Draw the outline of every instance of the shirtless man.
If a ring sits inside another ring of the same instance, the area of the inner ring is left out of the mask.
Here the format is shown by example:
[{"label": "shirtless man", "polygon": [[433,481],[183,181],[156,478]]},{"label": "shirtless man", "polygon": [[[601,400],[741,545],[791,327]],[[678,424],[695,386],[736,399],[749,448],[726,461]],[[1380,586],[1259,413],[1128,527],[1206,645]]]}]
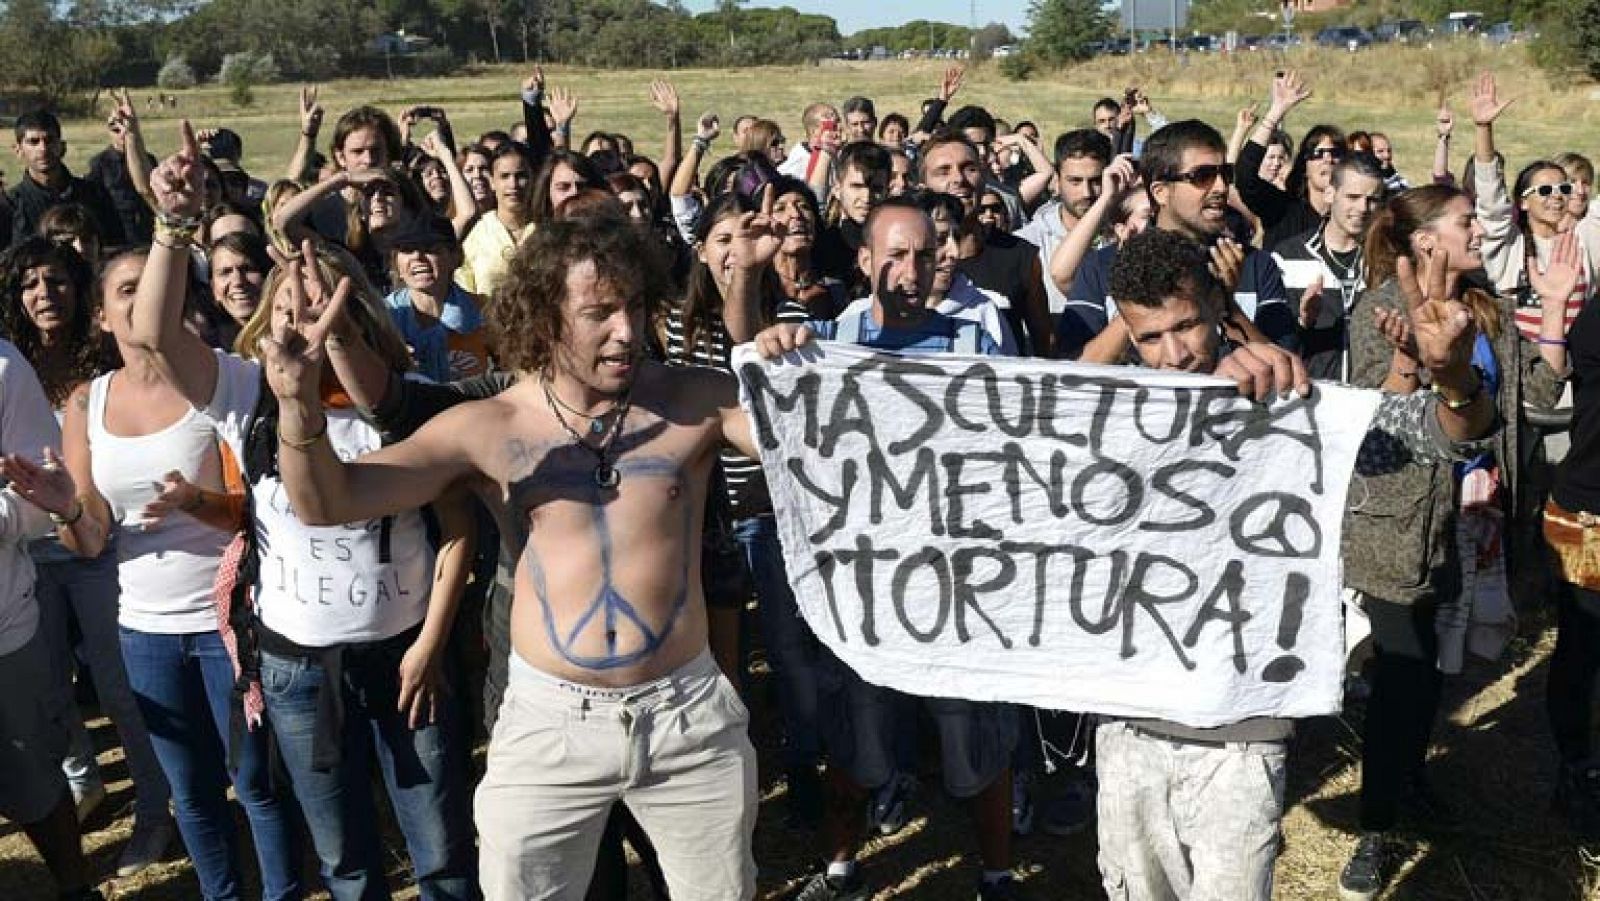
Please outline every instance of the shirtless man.
[{"label": "shirtless man", "polygon": [[324,438],[326,423],[314,377],[342,294],[315,317],[300,309],[263,344],[269,382],[280,403],[280,468],[294,508],[306,523],[340,523],[415,507],[459,483],[475,491],[497,516],[510,547],[523,549],[515,574],[509,685],[476,804],[483,890],[490,899],[580,899],[584,894],[605,820],[614,800],[624,800],[656,844],[673,899],[744,899],[755,891],[751,839],[756,811],[756,759],[746,734],[748,712],[709,656],[700,575],[700,532],[709,472],[723,440],[754,457],[756,452],[733,378],[707,369],[668,369],[643,357],[648,309],[667,280],[647,235],[603,220],[574,220],[547,224],[519,251],[490,307],[502,363],[519,373],[517,384],[493,398],[461,405],[433,419],[410,439],[343,464]]}]

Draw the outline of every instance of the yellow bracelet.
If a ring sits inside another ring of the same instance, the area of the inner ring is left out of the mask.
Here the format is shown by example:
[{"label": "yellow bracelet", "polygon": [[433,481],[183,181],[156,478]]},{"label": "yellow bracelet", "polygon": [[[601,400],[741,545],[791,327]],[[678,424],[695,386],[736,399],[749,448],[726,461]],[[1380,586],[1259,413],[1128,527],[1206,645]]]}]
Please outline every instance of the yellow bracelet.
[{"label": "yellow bracelet", "polygon": [[311,435],[305,438],[297,440],[286,437],[279,428],[278,435],[281,444],[297,451],[306,451],[327,435],[328,421],[325,414],[321,428]]}]

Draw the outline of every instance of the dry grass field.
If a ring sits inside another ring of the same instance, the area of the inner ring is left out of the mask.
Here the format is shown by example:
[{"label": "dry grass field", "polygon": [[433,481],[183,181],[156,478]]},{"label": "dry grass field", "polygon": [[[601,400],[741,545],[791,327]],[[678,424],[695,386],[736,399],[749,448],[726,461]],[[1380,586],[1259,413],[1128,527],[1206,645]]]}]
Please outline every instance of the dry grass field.
[{"label": "dry grass field", "polygon": [[[1600,116],[1591,85],[1554,85],[1515,48],[1500,50],[1467,45],[1430,49],[1383,48],[1358,54],[1305,49],[1286,60],[1265,54],[1177,61],[1154,57],[1110,59],[1020,83],[1005,82],[991,66],[974,71],[957,102],[982,103],[1008,119],[1032,118],[1048,137],[1085,123],[1093,99],[1141,83],[1169,117],[1204,117],[1227,131],[1239,105],[1264,96],[1272,71],[1289,65],[1308,71],[1317,94],[1289,123],[1297,131],[1319,121],[1387,130],[1395,139],[1401,169],[1417,179],[1426,177],[1433,113],[1441,90],[1464,109],[1467,78],[1486,64],[1500,71],[1505,92],[1519,98],[1497,135],[1512,164],[1561,150],[1600,151],[1593,141]],[[1549,811],[1554,767],[1543,711],[1543,688],[1551,643],[1544,610],[1526,610],[1524,637],[1496,664],[1477,664],[1450,682],[1430,764],[1430,778],[1454,806],[1449,815],[1407,825],[1403,862],[1385,897],[1415,901],[1572,901],[1593,898],[1600,871]],[[1304,722],[1292,746],[1285,850],[1278,865],[1278,899],[1336,898],[1335,879],[1355,839],[1361,704],[1352,700],[1343,715]],[[797,138],[799,111],[812,98],[876,97],[880,114],[898,110],[912,115],[938,82],[940,67],[927,62],[669,73],[683,97],[686,119],[715,108],[727,123],[744,111],[773,117]],[[897,836],[874,842],[865,855],[867,878],[883,889],[878,897],[937,900],[971,898],[976,863],[965,812],[941,795],[931,772],[925,775],[911,824]],[[261,177],[273,178],[286,160],[296,134],[294,85],[259,88],[254,107],[234,109],[220,87],[181,92],[177,111],[144,112],[143,94],[136,95],[152,147],[159,154],[173,148],[176,116],[191,116],[199,127],[228,125],[244,136],[246,167]],[[374,103],[396,111],[414,102],[446,106],[461,136],[508,124],[517,113],[518,69],[507,67],[433,81],[335,82],[322,89],[330,121],[353,103]],[[763,812],[756,838],[762,896],[785,897],[805,874],[813,856],[811,837],[784,825],[775,736],[768,685],[758,667],[751,688],[763,765]],[[556,69],[549,71],[550,83],[571,88],[581,100],[576,133],[602,128],[632,134],[640,151],[655,154],[664,132],[659,116],[647,103],[647,81],[667,73]],[[1092,830],[1062,840],[1038,834],[1017,841],[1017,871],[1030,898],[1099,899]],[[100,872],[110,874],[131,824],[131,791],[108,723],[94,726],[113,794],[89,825],[86,843]],[[107,896],[123,901],[171,901],[198,897],[197,884],[175,841],[170,861],[130,880],[106,879]],[[0,823],[0,901],[44,901],[53,897],[42,870],[15,827]],[[98,121],[69,122],[70,163],[77,171],[105,139]],[[394,840],[391,873],[400,897],[411,897],[402,845]],[[1458,169],[1469,138],[1463,128],[1454,168]]]},{"label": "dry grass field", "polygon": [[[1020,82],[1006,81],[991,64],[972,70],[955,104],[980,103],[1011,122],[1033,119],[1050,142],[1062,130],[1088,125],[1091,103],[1105,95],[1120,96],[1128,84],[1144,85],[1159,108],[1171,118],[1202,117],[1228,133],[1239,106],[1265,98],[1273,71],[1290,66],[1306,71],[1316,94],[1287,123],[1294,132],[1321,121],[1391,133],[1401,170],[1425,178],[1431,162],[1433,117],[1442,90],[1464,114],[1468,79],[1485,66],[1499,71],[1504,92],[1519,99],[1503,120],[1497,137],[1512,163],[1569,149],[1591,150],[1600,116],[1594,85],[1555,85],[1529,62],[1521,47],[1490,48],[1468,43],[1435,48],[1384,47],[1356,54],[1333,50],[1297,49],[1288,56],[1269,53],[1199,56],[1180,62],[1162,53],[1110,58]],[[737,114],[748,113],[775,119],[792,142],[800,137],[800,111],[819,97],[839,102],[855,93],[874,97],[880,115],[899,110],[914,121],[922,100],[935,92],[943,66],[934,62],[831,63],[822,66],[672,71],[549,69],[548,83],[573,90],[580,104],[574,128],[577,137],[597,128],[631,135],[639,152],[658,156],[665,132],[661,117],[648,103],[650,79],[668,76],[680,90],[687,129],[702,110],[717,110],[728,129]],[[225,88],[210,86],[178,93],[177,109],[146,111],[143,92],[135,94],[149,144],[158,156],[175,148],[177,117],[190,117],[198,127],[231,126],[244,138],[244,165],[260,178],[274,178],[284,167],[297,137],[296,84],[259,87],[252,107],[234,107]],[[507,126],[519,116],[517,93],[524,69],[505,65],[441,80],[337,81],[323,86],[320,99],[329,112],[323,142],[340,110],[369,102],[397,113],[412,103],[445,106],[459,136]],[[69,165],[78,171],[107,141],[100,120],[68,123]],[[1470,124],[1462,114],[1458,128],[1457,163],[1470,148]]]}]

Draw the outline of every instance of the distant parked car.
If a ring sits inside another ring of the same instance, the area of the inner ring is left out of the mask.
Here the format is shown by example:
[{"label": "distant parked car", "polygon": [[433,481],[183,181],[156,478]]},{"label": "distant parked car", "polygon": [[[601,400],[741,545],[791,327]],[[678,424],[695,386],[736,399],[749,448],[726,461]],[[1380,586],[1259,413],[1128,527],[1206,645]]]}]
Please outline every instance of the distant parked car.
[{"label": "distant parked car", "polygon": [[1440,22],[1437,31],[1441,34],[1447,36],[1461,36],[1473,34],[1477,34],[1483,26],[1483,14],[1476,12],[1457,11],[1449,14],[1444,20]]},{"label": "distant parked car", "polygon": [[1303,45],[1303,41],[1299,35],[1276,33],[1269,36],[1266,40],[1266,48],[1274,50],[1285,50]]},{"label": "distant parked car", "polygon": [[995,47],[992,52],[992,56],[996,58],[1002,58],[1011,56],[1015,51],[1015,46],[1007,44]]},{"label": "distant parked car", "polygon": [[1316,41],[1318,45],[1326,47],[1346,49],[1353,52],[1371,45],[1373,37],[1363,29],[1355,26],[1335,26],[1324,29],[1317,34]]},{"label": "distant parked car", "polygon": [[1408,43],[1425,40],[1428,30],[1422,21],[1415,19],[1404,19],[1380,23],[1376,28],[1373,34],[1374,40],[1381,42],[1391,42]]},{"label": "distant parked car", "polygon": [[1501,46],[1515,42],[1521,38],[1520,34],[1516,32],[1510,21],[1501,21],[1488,26],[1483,32],[1484,40],[1492,45]]}]

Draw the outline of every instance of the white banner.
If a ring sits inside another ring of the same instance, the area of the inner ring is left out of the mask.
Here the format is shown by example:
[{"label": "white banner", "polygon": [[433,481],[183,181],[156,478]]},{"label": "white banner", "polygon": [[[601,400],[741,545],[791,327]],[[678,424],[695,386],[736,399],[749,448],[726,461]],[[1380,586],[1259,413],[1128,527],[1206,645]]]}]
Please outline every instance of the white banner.
[{"label": "white banner", "polygon": [[1303,717],[1339,709],[1343,661],[1339,555],[1346,493],[1356,454],[1378,401],[1378,394],[1318,383],[1312,396],[1255,405],[1217,378],[1021,359],[894,355],[826,342],[780,361],[761,361],[747,345],[734,355],[745,407],[753,417],[791,582],[807,622],[822,641],[866,680],[918,695],[1018,702],[1051,709],[1167,719],[1200,728],[1256,716]]}]

